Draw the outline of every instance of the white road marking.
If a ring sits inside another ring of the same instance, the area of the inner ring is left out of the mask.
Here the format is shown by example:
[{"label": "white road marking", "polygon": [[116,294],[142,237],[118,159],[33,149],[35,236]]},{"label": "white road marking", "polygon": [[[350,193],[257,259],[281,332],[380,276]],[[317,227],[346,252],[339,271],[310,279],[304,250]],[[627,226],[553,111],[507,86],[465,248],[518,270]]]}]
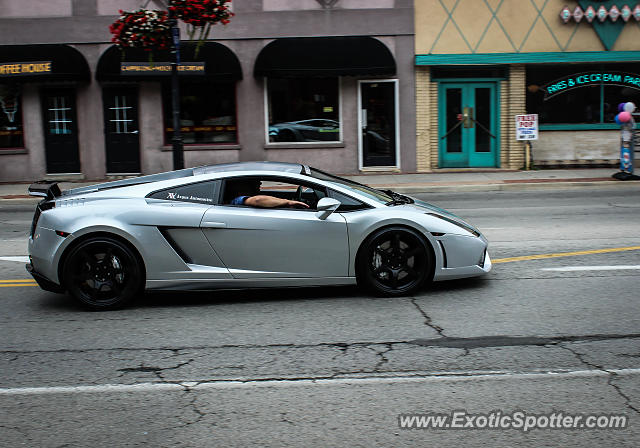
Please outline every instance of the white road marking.
[{"label": "white road marking", "polygon": [[29,257],[27,256],[0,256],[0,261],[8,261],[17,262],[28,263],[29,261]]},{"label": "white road marking", "polygon": [[36,395],[62,393],[111,393],[142,392],[219,389],[285,387],[325,385],[346,385],[428,383],[453,381],[457,382],[483,380],[521,379],[525,380],[546,378],[588,378],[607,377],[613,374],[620,376],[627,376],[640,375],[640,368],[631,368],[627,369],[581,370],[538,371],[526,373],[511,371],[477,371],[455,372],[439,372],[410,376],[382,376],[309,379],[253,380],[213,380],[209,382],[199,382],[189,381],[170,383],[105,384],[101,385],[71,386],[57,386],[0,388],[0,396],[25,395]]},{"label": "white road marking", "polygon": [[608,266],[570,266],[551,268],[542,268],[539,270],[546,271],[568,272],[583,271],[606,271],[629,270],[640,270],[640,265],[630,265]]}]

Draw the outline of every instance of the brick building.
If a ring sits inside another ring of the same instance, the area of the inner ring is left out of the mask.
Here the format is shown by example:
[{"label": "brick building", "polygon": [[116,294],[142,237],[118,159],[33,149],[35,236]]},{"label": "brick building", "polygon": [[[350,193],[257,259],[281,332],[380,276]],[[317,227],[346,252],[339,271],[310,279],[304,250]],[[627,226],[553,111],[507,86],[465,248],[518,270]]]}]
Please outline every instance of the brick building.
[{"label": "brick building", "polygon": [[538,113],[540,122],[540,139],[533,144],[533,158],[536,165],[576,165],[615,164],[619,156],[619,128],[614,122],[619,103],[630,101],[640,104],[640,8],[639,2],[607,1],[497,0],[415,0],[416,40],[417,166],[419,171],[451,167],[491,167],[518,169],[524,166],[524,145],[516,141],[514,115]]}]

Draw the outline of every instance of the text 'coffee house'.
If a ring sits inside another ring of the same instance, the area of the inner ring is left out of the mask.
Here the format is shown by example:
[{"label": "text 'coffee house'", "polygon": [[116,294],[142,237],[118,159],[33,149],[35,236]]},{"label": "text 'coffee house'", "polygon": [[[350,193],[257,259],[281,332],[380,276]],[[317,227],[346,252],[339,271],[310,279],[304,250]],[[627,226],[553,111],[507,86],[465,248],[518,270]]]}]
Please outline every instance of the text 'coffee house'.
[{"label": "text 'coffee house'", "polygon": [[[416,165],[414,35],[413,0],[324,1],[274,0],[248,1],[233,1],[234,16],[227,25],[217,24],[206,41],[191,40],[182,20],[179,83],[180,126],[186,167],[253,160],[303,163],[336,173],[383,172],[416,172]],[[109,27],[122,16],[117,10],[163,9],[163,2],[136,0],[103,1],[99,0],[31,2],[5,0],[0,19],[0,41],[13,43],[0,46],[0,181],[67,180],[98,180],[173,170],[172,141],[174,136],[170,50],[158,49],[151,54],[139,47],[122,50],[113,43]]]}]

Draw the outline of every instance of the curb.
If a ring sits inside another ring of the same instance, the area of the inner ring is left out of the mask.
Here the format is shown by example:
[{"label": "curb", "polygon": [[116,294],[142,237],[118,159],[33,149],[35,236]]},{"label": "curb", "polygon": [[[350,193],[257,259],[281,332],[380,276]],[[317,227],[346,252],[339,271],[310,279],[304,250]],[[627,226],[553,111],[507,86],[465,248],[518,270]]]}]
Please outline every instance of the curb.
[{"label": "curb", "polygon": [[405,193],[409,194],[416,193],[476,192],[513,191],[535,191],[559,189],[564,190],[571,190],[597,188],[601,188],[640,187],[640,182],[636,183],[614,181],[587,181],[573,180],[571,181],[537,182],[500,183],[471,184],[447,185],[426,184],[421,186],[403,186],[399,184],[395,186],[385,185],[371,185],[375,188],[390,188],[399,193]]}]

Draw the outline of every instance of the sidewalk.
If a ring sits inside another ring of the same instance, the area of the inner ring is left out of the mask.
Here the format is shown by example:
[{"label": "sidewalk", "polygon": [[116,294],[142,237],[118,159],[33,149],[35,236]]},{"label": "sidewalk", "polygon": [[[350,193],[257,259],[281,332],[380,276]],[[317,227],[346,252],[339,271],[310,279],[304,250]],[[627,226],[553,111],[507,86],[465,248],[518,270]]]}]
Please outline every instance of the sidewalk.
[{"label": "sidewalk", "polygon": [[619,170],[613,168],[594,168],[590,169],[569,169],[524,171],[520,170],[509,171],[503,170],[450,170],[420,174],[376,174],[354,175],[344,176],[353,180],[382,189],[388,188],[403,193],[424,193],[474,191],[489,191],[576,188],[592,185],[605,186],[616,186],[634,184],[640,184],[640,182],[624,182],[616,180],[610,177]]},{"label": "sidewalk", "polygon": [[[606,186],[629,187],[640,185],[638,181],[621,182],[610,177],[618,171],[613,168],[598,168],[596,169],[576,169],[521,171],[490,170],[484,171],[452,170],[437,172],[414,174],[373,174],[345,175],[344,177],[381,189],[391,189],[403,193],[430,193],[445,192],[523,190],[556,188],[557,189],[578,188],[588,186]],[[28,196],[27,189],[30,183],[0,184],[0,202],[5,204],[16,203],[36,203],[39,199]],[[100,182],[60,182],[60,186],[62,190],[94,184]]]}]

